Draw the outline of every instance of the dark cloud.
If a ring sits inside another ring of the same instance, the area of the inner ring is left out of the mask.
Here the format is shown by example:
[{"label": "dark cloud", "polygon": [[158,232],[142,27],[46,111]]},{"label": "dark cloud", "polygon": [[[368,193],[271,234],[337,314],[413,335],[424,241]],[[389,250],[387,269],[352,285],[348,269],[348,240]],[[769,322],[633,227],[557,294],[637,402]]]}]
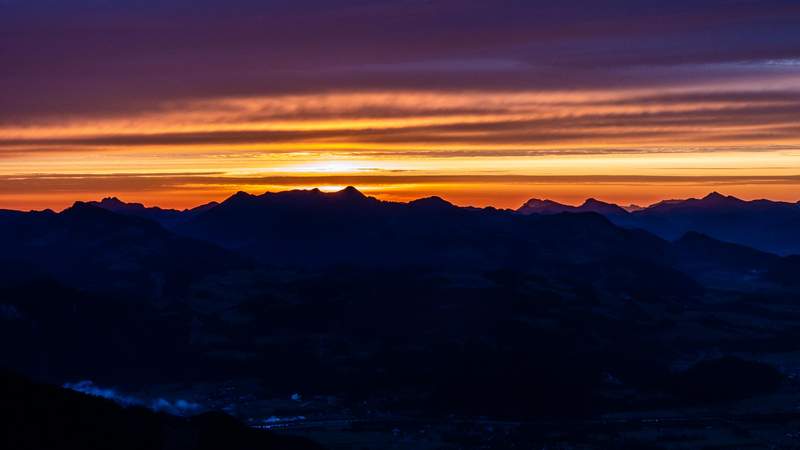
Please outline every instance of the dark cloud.
[{"label": "dark cloud", "polygon": [[759,79],[798,73],[796,65],[772,66],[768,61],[800,59],[800,35],[797,31],[800,6],[796,1],[744,1],[706,0],[665,2],[652,0],[482,1],[431,0],[349,1],[131,1],[7,0],[0,5],[0,122],[26,122],[48,117],[76,117],[158,110],[167,101],[237,95],[276,95],[353,90],[490,90],[575,89],[687,84],[736,78]]},{"label": "dark cloud", "polygon": [[[797,140],[800,136],[800,128],[796,125],[796,119],[800,114],[800,102],[793,102],[788,98],[785,102],[739,106],[692,107],[688,109],[635,112],[629,113],[594,113],[537,119],[501,119],[429,125],[412,125],[397,127],[291,130],[243,130],[196,132],[137,133],[51,138],[0,138],[0,151],[17,154],[25,149],[68,149],[140,147],[296,143],[300,149],[304,143],[333,143],[403,145],[501,145],[539,145],[576,142],[587,140],[614,142],[629,141],[671,143],[704,141],[710,146],[722,139],[734,138],[742,143],[779,138]],[[610,145],[609,150],[597,149],[596,153],[608,153],[616,147]]]}]

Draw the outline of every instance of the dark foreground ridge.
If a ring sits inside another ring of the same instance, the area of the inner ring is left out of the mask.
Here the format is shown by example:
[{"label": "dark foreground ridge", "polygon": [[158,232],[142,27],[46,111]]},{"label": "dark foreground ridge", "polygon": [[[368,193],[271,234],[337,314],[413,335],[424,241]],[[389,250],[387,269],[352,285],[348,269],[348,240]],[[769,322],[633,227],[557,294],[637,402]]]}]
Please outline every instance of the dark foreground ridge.
[{"label": "dark foreground ridge", "polygon": [[247,427],[232,417],[219,413],[208,413],[189,418],[176,417],[139,407],[122,407],[111,401],[52,386],[39,384],[5,371],[0,371],[0,412],[0,447],[5,449],[24,450],[62,449],[155,450],[183,449],[190,450],[310,450],[322,448],[305,439],[279,436],[272,433]]}]

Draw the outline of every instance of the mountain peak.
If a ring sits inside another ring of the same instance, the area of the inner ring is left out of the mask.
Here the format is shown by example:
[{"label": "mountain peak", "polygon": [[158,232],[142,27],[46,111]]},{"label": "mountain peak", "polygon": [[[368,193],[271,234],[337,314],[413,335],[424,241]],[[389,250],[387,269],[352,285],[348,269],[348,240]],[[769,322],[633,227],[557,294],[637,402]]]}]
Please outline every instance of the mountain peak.
[{"label": "mountain peak", "polygon": [[701,201],[715,205],[726,204],[724,205],[731,204],[745,203],[745,202],[733,196],[727,196],[715,191],[710,193],[701,199]]},{"label": "mountain peak", "polygon": [[108,220],[118,221],[121,216],[111,211],[101,207],[93,202],[76,201],[72,206],[63,210],[59,215],[73,220],[90,221],[99,221],[104,222]]},{"label": "mountain peak", "polygon": [[523,206],[527,206],[550,205],[556,204],[558,203],[548,199],[545,199],[531,198],[524,203]]},{"label": "mountain peak", "polygon": [[237,191],[237,192],[229,197],[226,201],[229,200],[247,199],[248,198],[254,197],[255,196],[244,191]]},{"label": "mountain peak", "polygon": [[341,201],[361,203],[361,201],[369,199],[371,197],[368,197],[356,188],[352,186],[348,186],[340,191],[329,193],[324,193],[324,197],[333,200],[337,200]]},{"label": "mountain peak", "polygon": [[109,196],[111,197],[105,197],[99,202],[102,204],[114,204],[121,205],[126,203],[122,201],[117,197],[115,196]]},{"label": "mountain peak", "polygon": [[[137,209],[145,209],[144,205],[140,203],[128,203],[121,200],[118,197],[112,196],[103,198],[100,202],[88,202],[94,206],[98,206],[105,209],[117,212],[119,211]],[[155,207],[156,210],[161,208]]]},{"label": "mountain peak", "polygon": [[250,204],[252,200],[260,198],[269,194],[268,192],[263,194],[260,196],[255,195],[242,191],[238,191],[220,203],[220,205],[230,206],[231,205],[237,205]]},{"label": "mountain peak", "polygon": [[587,198],[581,206],[582,207],[592,207],[599,206],[603,207],[612,206],[617,206],[617,205],[599,200],[594,198]]},{"label": "mountain peak", "polygon": [[723,195],[716,191],[713,191],[704,197],[703,200],[714,200],[725,199],[729,197]]},{"label": "mountain peak", "polygon": [[71,207],[64,209],[64,212],[69,211],[97,210],[102,209],[91,202],[79,201],[75,201]]},{"label": "mountain peak", "polygon": [[454,205],[438,196],[431,196],[428,197],[417,199],[409,202],[408,205],[414,207],[421,207],[427,209],[449,209],[454,207]]},{"label": "mountain peak", "polygon": [[551,200],[545,199],[531,198],[522,205],[517,211],[524,214],[552,214],[576,210],[575,207],[559,203]]},{"label": "mountain peak", "polygon": [[522,208],[549,208],[556,207],[560,208],[569,206],[552,200],[546,199],[531,198],[522,205]]},{"label": "mountain peak", "polygon": [[592,198],[588,198],[582,205],[577,208],[577,210],[587,212],[593,212],[605,215],[626,215],[628,211],[616,204],[606,202]]},{"label": "mountain peak", "polygon": [[348,186],[336,193],[337,195],[350,198],[365,198],[366,196],[353,186]]}]

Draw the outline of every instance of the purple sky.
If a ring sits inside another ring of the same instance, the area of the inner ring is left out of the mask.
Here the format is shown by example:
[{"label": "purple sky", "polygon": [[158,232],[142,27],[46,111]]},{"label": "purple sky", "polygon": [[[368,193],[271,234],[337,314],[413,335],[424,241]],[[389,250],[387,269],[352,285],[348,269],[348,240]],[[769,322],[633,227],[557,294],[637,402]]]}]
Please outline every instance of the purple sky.
[{"label": "purple sky", "polygon": [[[673,165],[682,171],[675,176],[794,176],[800,157],[800,2],[775,0],[613,1],[476,1],[432,0],[356,1],[0,0],[0,179],[29,179],[28,188],[43,174],[135,174],[212,172],[232,179],[244,175],[304,175],[318,176],[317,170],[361,176],[373,168],[422,175],[641,175],[666,176]],[[23,187],[0,189],[0,206],[25,204]],[[104,194],[87,188],[57,194]],[[174,183],[168,195],[175,195],[185,184]],[[133,185],[115,192],[137,193]],[[609,156],[597,161],[580,155]],[[41,197],[30,205],[50,204]]]}]

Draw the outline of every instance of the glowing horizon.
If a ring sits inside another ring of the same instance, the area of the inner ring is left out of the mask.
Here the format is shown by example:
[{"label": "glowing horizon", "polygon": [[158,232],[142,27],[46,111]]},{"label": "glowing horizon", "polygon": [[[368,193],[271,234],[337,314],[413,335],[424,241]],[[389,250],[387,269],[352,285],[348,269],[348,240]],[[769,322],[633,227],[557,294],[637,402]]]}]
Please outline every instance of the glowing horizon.
[{"label": "glowing horizon", "polygon": [[504,7],[447,1],[367,4],[346,1],[341,5],[305,0],[296,5],[248,4],[224,12],[202,2],[183,15],[182,2],[116,2],[106,5],[41,8],[11,0],[0,17],[6,70],[0,77],[0,207],[26,209],[61,208],[76,200],[117,196],[130,201],[184,208],[224,197],[239,190],[258,192],[304,187],[353,185],[380,198],[401,201],[436,194],[462,205],[514,207],[533,196],[574,204],[589,196],[624,204],[703,195],[713,189],[745,198],[800,199],[800,35],[787,18],[800,16],[799,5],[776,0],[760,6],[744,2],[726,6],[722,17],[715,1],[671,2],[652,9],[638,2],[621,0],[623,8],[597,9],[575,1],[545,8],[535,2]]},{"label": "glowing horizon", "polygon": [[[591,198],[621,205],[646,207],[663,200],[701,198],[713,191],[747,200],[766,199],[800,203],[800,177],[757,178],[720,177],[713,180],[693,180],[689,177],[676,177],[668,179],[649,180],[645,177],[566,177],[559,183],[533,177],[515,177],[511,183],[502,178],[491,180],[486,177],[474,182],[441,180],[437,183],[423,183],[413,182],[390,184],[380,181],[375,184],[357,184],[353,186],[366,195],[388,201],[405,202],[431,196],[438,196],[458,206],[492,207],[515,209],[531,198],[546,199],[576,206]],[[261,180],[261,184],[235,184],[236,188],[206,185],[199,189],[174,191],[176,195],[171,198],[169,190],[104,191],[103,196],[92,193],[55,195],[51,193],[25,195],[17,206],[11,200],[8,207],[0,209],[39,210],[49,209],[59,211],[71,206],[77,201],[97,201],[107,197],[115,197],[127,203],[137,203],[171,209],[188,209],[211,202],[221,202],[239,190],[255,195],[299,189],[304,190],[319,189],[325,192],[337,192],[352,184],[346,184],[347,178],[334,178],[339,184],[302,184],[302,177],[284,180],[276,179]],[[663,185],[669,185],[672,195],[663,195]],[[775,195],[751,195],[755,189]],[[285,184],[269,184],[277,181]]]}]

